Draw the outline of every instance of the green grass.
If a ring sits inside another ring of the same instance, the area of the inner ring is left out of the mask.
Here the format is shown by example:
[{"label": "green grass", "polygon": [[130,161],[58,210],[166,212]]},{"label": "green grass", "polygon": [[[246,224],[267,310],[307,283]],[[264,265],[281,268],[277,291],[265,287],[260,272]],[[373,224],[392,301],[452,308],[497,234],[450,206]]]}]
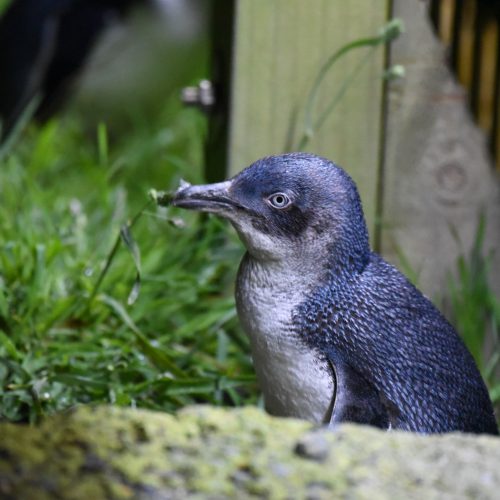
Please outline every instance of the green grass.
[{"label": "green grass", "polygon": [[168,118],[169,126],[155,124],[114,143],[108,140],[105,126],[88,136],[72,118],[52,122],[40,128],[31,128],[0,163],[0,418],[15,421],[36,421],[40,416],[81,403],[100,402],[145,407],[169,411],[194,402],[237,405],[257,401],[258,394],[248,353],[247,341],[237,324],[231,288],[242,248],[223,223],[215,219],[184,213],[184,228],[172,223],[169,211],[149,206],[139,218],[131,231],[141,253],[141,291],[132,307],[126,304],[137,273],[134,262],[125,245],[120,244],[98,288],[99,278],[124,223],[140,212],[147,200],[148,188],[173,188],[181,176],[195,183],[202,180],[202,147],[206,124],[195,110],[173,110]]},{"label": "green grass", "polygon": [[[82,403],[108,403],[173,411],[187,404],[204,402],[221,405],[238,405],[261,402],[249,356],[248,342],[237,322],[232,294],[235,272],[243,250],[230,228],[219,220],[190,213],[171,212],[152,203],[144,210],[150,188],[172,189],[181,177],[193,182],[202,182],[202,154],[206,123],[197,111],[169,106],[160,120],[138,129],[120,140],[109,141],[105,125],[88,134],[76,119],[68,117],[28,129],[13,148],[0,158],[0,419],[35,422],[42,416]],[[482,225],[473,252],[458,261],[458,277],[450,282],[451,318],[478,362],[495,402],[500,402],[498,333],[500,329],[500,305],[488,284],[488,259],[482,258]],[[138,273],[132,254],[120,240],[120,228],[140,213],[130,233],[140,252],[141,289],[133,305],[126,304]]]},{"label": "green grass", "polygon": [[[457,261],[456,274],[449,279],[449,305],[451,320],[462,337],[469,350],[473,355],[489,388],[491,398],[500,414],[500,301],[491,287],[489,280],[491,264],[491,255],[486,255],[483,247],[486,219],[480,216],[478,223],[474,244],[469,252],[464,251]],[[460,242],[457,232],[453,231],[458,245]]]},{"label": "green grass", "polygon": [[11,0],[0,0],[0,15],[2,14],[4,10],[8,7],[11,2]]}]

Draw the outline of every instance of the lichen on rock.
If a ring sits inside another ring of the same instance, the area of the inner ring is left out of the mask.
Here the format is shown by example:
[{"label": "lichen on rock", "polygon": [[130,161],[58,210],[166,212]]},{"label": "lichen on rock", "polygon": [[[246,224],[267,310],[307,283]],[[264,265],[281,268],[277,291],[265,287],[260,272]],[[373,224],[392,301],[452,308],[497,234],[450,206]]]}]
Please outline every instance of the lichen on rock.
[{"label": "lichen on rock", "polygon": [[363,426],[343,425],[333,430],[319,429],[304,421],[272,417],[253,407],[232,410],[200,406],[187,408],[176,415],[113,407],[83,407],[48,418],[38,427],[0,423],[0,497],[4,499],[34,498],[39,499],[98,499],[265,498],[329,498],[348,495],[357,498],[496,498],[500,487],[500,438],[463,435],[423,436],[400,432],[387,433]]}]

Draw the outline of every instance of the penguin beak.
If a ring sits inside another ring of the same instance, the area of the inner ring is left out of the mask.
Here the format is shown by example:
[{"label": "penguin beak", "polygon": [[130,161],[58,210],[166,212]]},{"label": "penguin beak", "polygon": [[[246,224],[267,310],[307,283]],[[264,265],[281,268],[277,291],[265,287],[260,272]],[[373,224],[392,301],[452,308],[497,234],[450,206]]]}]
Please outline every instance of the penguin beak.
[{"label": "penguin beak", "polygon": [[227,181],[218,183],[203,185],[191,185],[182,180],[180,187],[175,193],[170,204],[177,207],[224,215],[232,211],[240,205],[231,198],[229,190],[232,181]]}]

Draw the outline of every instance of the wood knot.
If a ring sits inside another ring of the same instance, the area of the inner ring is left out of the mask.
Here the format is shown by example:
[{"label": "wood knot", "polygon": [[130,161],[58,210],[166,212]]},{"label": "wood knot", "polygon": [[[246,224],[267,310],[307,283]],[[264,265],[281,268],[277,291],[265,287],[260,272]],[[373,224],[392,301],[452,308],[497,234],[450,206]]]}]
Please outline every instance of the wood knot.
[{"label": "wood knot", "polygon": [[437,190],[438,199],[443,203],[453,205],[459,202],[463,198],[464,194],[468,187],[468,177],[466,169],[461,163],[450,161],[442,164],[436,167],[434,174]]},{"label": "wood knot", "polygon": [[439,187],[443,190],[451,193],[455,193],[463,189],[467,182],[467,176],[464,168],[462,165],[455,163],[446,163],[437,168],[436,175]]}]

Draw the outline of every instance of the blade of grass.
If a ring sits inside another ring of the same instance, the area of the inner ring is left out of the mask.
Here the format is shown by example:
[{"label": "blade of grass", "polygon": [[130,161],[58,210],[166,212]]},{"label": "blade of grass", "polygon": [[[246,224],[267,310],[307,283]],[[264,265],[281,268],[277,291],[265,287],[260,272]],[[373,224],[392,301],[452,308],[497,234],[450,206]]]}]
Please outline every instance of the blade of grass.
[{"label": "blade of grass", "polygon": [[138,246],[131,233],[129,224],[124,224],[120,231],[120,235],[122,240],[132,257],[136,270],[136,277],[132,288],[129,294],[127,301],[127,305],[132,305],[137,299],[140,291],[141,277],[141,266],[140,251]]},{"label": "blade of grass", "polygon": [[140,330],[128,314],[123,306],[117,301],[111,297],[103,294],[99,297],[100,301],[109,306],[117,315],[130,329],[134,334],[145,354],[152,363],[158,368],[163,371],[167,371],[179,377],[186,377],[184,371],[177,367],[174,361],[169,358],[166,353],[153,346],[144,334]]},{"label": "blade of grass", "polygon": [[4,348],[6,353],[12,358],[17,361],[19,361],[22,359],[22,355],[19,353],[11,339],[8,337],[2,329],[0,329],[0,345]]},{"label": "blade of grass", "polygon": [[108,148],[108,137],[106,124],[102,122],[98,124],[97,133],[98,155],[98,161],[101,166],[104,167],[108,166],[109,159]]},{"label": "blade of grass", "polygon": [[108,255],[104,266],[93,288],[88,300],[88,307],[92,303],[96,296],[102,283],[110,268],[118,250],[121,242],[126,234],[129,239],[128,240],[131,244],[127,246],[133,257],[137,272],[136,281],[129,296],[136,300],[138,294],[134,290],[138,281],[140,284],[140,257],[137,245],[132,238],[130,231],[146,210],[153,202],[153,200],[149,200],[133,218],[121,227],[120,231]]}]

